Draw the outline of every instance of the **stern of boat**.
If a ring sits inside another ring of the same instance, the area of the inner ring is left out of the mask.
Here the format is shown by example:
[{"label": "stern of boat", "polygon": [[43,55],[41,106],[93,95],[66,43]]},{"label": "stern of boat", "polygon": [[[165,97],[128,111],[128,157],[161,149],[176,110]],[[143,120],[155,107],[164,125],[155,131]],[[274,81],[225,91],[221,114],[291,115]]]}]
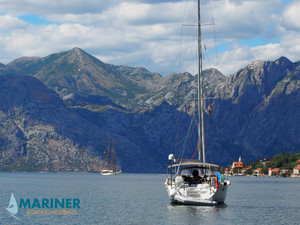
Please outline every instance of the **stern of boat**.
[{"label": "stern of boat", "polygon": [[215,193],[212,197],[213,200],[219,203],[224,203],[226,198],[228,188],[230,185],[231,184],[230,181],[227,180],[227,181],[220,183],[218,188]]}]

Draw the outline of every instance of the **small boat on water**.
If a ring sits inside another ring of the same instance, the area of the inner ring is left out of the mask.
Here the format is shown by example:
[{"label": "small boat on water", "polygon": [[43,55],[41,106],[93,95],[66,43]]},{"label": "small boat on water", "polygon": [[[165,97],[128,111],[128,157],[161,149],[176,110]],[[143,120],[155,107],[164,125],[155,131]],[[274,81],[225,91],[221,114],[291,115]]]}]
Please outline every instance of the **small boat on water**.
[{"label": "small boat on water", "polygon": [[101,169],[100,174],[105,175],[116,175],[116,173],[112,170],[102,170]]},{"label": "small boat on water", "polygon": [[[168,168],[168,176],[165,183],[169,197],[172,203],[184,204],[189,205],[200,205],[204,206],[211,205],[215,205],[219,203],[224,203],[227,193],[228,188],[231,182],[227,180],[217,171],[219,166],[214,164],[204,163],[200,160],[176,159],[173,154],[170,154],[169,157],[171,164]],[[175,172],[175,175],[172,174]]]},{"label": "small boat on water", "polygon": [[114,142],[114,140],[112,140],[112,151],[111,155],[112,157],[112,161],[111,163],[110,157],[110,153],[109,136],[108,138],[108,143],[107,156],[107,160],[108,168],[106,169],[100,170],[100,174],[105,175],[116,175],[122,172],[120,171],[122,170],[117,171],[115,159]]},{"label": "small boat on water", "polygon": [[225,179],[218,171],[218,165],[206,163],[205,150],[204,127],[204,109],[203,86],[202,61],[201,30],[200,5],[200,0],[198,0],[197,6],[198,16],[198,95],[198,125],[197,123],[198,131],[198,142],[197,146],[198,160],[177,158],[172,154],[169,155],[170,164],[168,167],[168,172],[165,184],[169,197],[172,203],[179,203],[177,204],[212,206],[225,201],[228,188],[231,184],[229,180]]}]

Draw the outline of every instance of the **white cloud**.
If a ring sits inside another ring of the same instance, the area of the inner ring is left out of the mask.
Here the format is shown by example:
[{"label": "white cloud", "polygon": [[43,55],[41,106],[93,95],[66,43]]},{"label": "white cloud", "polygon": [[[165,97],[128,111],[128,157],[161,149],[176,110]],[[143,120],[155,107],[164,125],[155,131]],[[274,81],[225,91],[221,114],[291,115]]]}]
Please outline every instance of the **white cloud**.
[{"label": "white cloud", "polygon": [[[131,66],[143,66],[152,71],[161,73],[165,75],[172,72],[179,72],[180,45],[184,48],[188,46],[196,50],[195,45],[184,42],[181,45],[180,28],[184,10],[186,10],[185,18],[189,17],[187,13],[195,10],[195,5],[185,1],[171,0],[156,1],[152,0],[102,0],[53,0],[49,1],[33,0],[0,0],[0,44],[0,62],[7,63],[21,56],[43,56],[75,47],[79,47],[96,56],[102,61],[113,64],[123,64]],[[298,0],[284,7],[282,0],[210,0],[216,26],[217,38],[217,45],[223,46],[225,41],[227,48],[218,53],[218,63],[213,59],[204,58],[204,67],[211,66],[217,67],[222,72],[228,75],[247,65],[254,60],[272,60],[284,55],[296,61],[299,54],[300,38],[299,30],[300,26],[297,14],[300,9],[300,4]],[[203,40],[211,54],[215,52],[214,45],[213,27],[203,27]],[[24,21],[17,17],[31,14],[36,15],[55,23],[39,25]],[[194,53],[186,52],[181,52],[181,57],[187,56],[187,65],[183,66],[181,71],[186,69],[194,73]],[[247,41],[259,38],[267,44],[257,43],[248,46]],[[204,0],[203,11],[209,14],[210,8]],[[203,16],[203,22],[210,23],[213,19],[209,16]],[[195,15],[192,21],[187,22],[195,23]]]},{"label": "white cloud", "polygon": [[99,13],[101,10],[106,8],[119,2],[119,0],[77,0],[53,0],[49,1],[37,0],[13,0],[15,1],[7,0],[0,0],[1,10],[7,13],[15,15],[33,14],[38,15],[62,14],[71,13],[71,14],[94,13]]},{"label": "white cloud", "polygon": [[111,7],[104,11],[102,15],[102,19],[111,21],[113,19],[131,24],[147,24],[152,23],[150,24],[165,22],[178,22],[182,16],[182,9],[185,4],[184,2],[173,2],[156,4],[152,4],[131,2],[123,2],[115,6]]},{"label": "white cloud", "polygon": [[10,15],[0,15],[0,31],[6,31],[14,29],[19,29],[24,28],[27,24],[27,23],[23,21],[16,17],[14,17]]},{"label": "white cloud", "polygon": [[240,46],[235,46],[231,51],[227,51],[218,55],[218,62],[216,66],[216,68],[220,70],[224,75],[229,75],[235,72],[249,63],[249,59],[251,62],[254,58],[248,46],[242,46],[238,45]]},{"label": "white cloud", "polygon": [[288,34],[283,37],[280,44],[281,44],[281,46],[284,50],[284,56],[288,56],[291,60],[296,61],[300,60],[300,33],[293,33],[295,32]]},{"label": "white cloud", "polygon": [[284,56],[285,51],[281,46],[280,44],[274,44],[270,43],[270,44],[259,46],[253,47],[250,49],[255,60],[259,59],[260,60],[274,60],[282,56]]},{"label": "white cloud", "polygon": [[300,11],[300,1],[296,1],[284,8],[281,18],[281,26],[282,26],[287,30],[292,30],[299,31],[300,27],[299,13]]},{"label": "white cloud", "polygon": [[66,23],[70,22],[75,23],[80,23],[88,25],[96,23],[99,20],[100,14],[87,13],[81,14],[75,14],[67,13],[65,14],[53,14],[45,16],[45,17],[48,21],[62,23]]},{"label": "white cloud", "polygon": [[266,27],[273,22],[272,19],[273,11],[278,10],[281,5],[281,0],[246,0],[242,1],[224,0],[214,0],[212,6],[213,4],[213,13],[215,17],[216,26],[219,37],[229,40],[244,39],[250,39],[258,35],[266,36]]},{"label": "white cloud", "polygon": [[[216,28],[218,43],[224,43],[224,40],[230,48],[225,51],[218,54],[218,58],[213,66],[217,68],[224,74],[229,75],[248,65],[251,62],[257,60],[274,60],[284,55],[294,61],[299,60],[300,46],[299,22],[296,18],[300,9],[300,3],[299,1],[287,6],[283,4],[281,0],[267,0],[263,1],[257,0],[247,0],[243,1],[235,0],[211,0],[215,17]],[[258,43],[253,43],[255,38],[263,39],[266,44]],[[279,12],[284,9],[281,20]],[[243,44],[236,44],[239,40],[243,40]],[[206,59],[203,64],[211,64]],[[287,32],[288,29],[293,29],[295,32]],[[251,45],[246,45],[247,42],[251,42]],[[207,37],[212,39],[212,36]]]},{"label": "white cloud", "polygon": [[26,29],[20,30],[13,30],[9,35],[9,39],[6,40],[5,47],[4,51],[11,57],[18,55],[18,57],[25,56],[45,56],[49,54],[63,50],[69,50],[75,46],[79,45],[88,41],[95,41],[88,35],[90,32],[90,28],[83,26],[79,24],[63,24],[61,25],[51,25],[35,26],[31,26]]},{"label": "white cloud", "polygon": [[233,73],[238,71],[238,69],[247,66],[250,62],[258,60],[268,61],[269,60],[275,60],[283,56],[288,56],[290,60],[294,61],[299,60],[300,44],[300,35],[296,36],[292,35],[284,38],[280,43],[262,45],[249,48],[250,47],[244,46],[236,46],[230,51],[225,52],[220,55],[219,59],[219,63],[217,67],[220,71],[226,75],[229,75]]}]

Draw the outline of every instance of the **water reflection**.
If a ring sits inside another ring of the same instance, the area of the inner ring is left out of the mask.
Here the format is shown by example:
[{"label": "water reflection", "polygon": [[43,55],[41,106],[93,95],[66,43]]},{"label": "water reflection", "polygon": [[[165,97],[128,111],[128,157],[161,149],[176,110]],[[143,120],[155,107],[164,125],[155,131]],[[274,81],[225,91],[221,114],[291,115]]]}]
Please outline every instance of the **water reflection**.
[{"label": "water reflection", "polygon": [[218,208],[227,208],[228,207],[226,203],[220,203],[214,207]]},{"label": "water reflection", "polygon": [[167,205],[167,215],[168,221],[166,221],[167,224],[171,223],[180,224],[188,224],[197,223],[195,224],[212,223],[218,220],[218,215],[220,211],[221,211],[228,207],[225,203],[216,205],[217,206],[203,206],[185,205],[181,205],[171,203]]}]

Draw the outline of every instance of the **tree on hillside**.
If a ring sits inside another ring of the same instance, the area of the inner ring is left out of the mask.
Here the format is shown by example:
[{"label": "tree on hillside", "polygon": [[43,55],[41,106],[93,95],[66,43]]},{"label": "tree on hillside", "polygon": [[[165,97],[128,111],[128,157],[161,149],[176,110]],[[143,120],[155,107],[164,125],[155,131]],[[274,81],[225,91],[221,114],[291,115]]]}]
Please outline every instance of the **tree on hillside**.
[{"label": "tree on hillside", "polygon": [[275,155],[273,159],[271,160],[271,164],[273,168],[280,168],[293,169],[289,167],[288,165],[293,162],[297,161],[297,156],[296,154],[288,153],[281,153],[276,155]]}]

